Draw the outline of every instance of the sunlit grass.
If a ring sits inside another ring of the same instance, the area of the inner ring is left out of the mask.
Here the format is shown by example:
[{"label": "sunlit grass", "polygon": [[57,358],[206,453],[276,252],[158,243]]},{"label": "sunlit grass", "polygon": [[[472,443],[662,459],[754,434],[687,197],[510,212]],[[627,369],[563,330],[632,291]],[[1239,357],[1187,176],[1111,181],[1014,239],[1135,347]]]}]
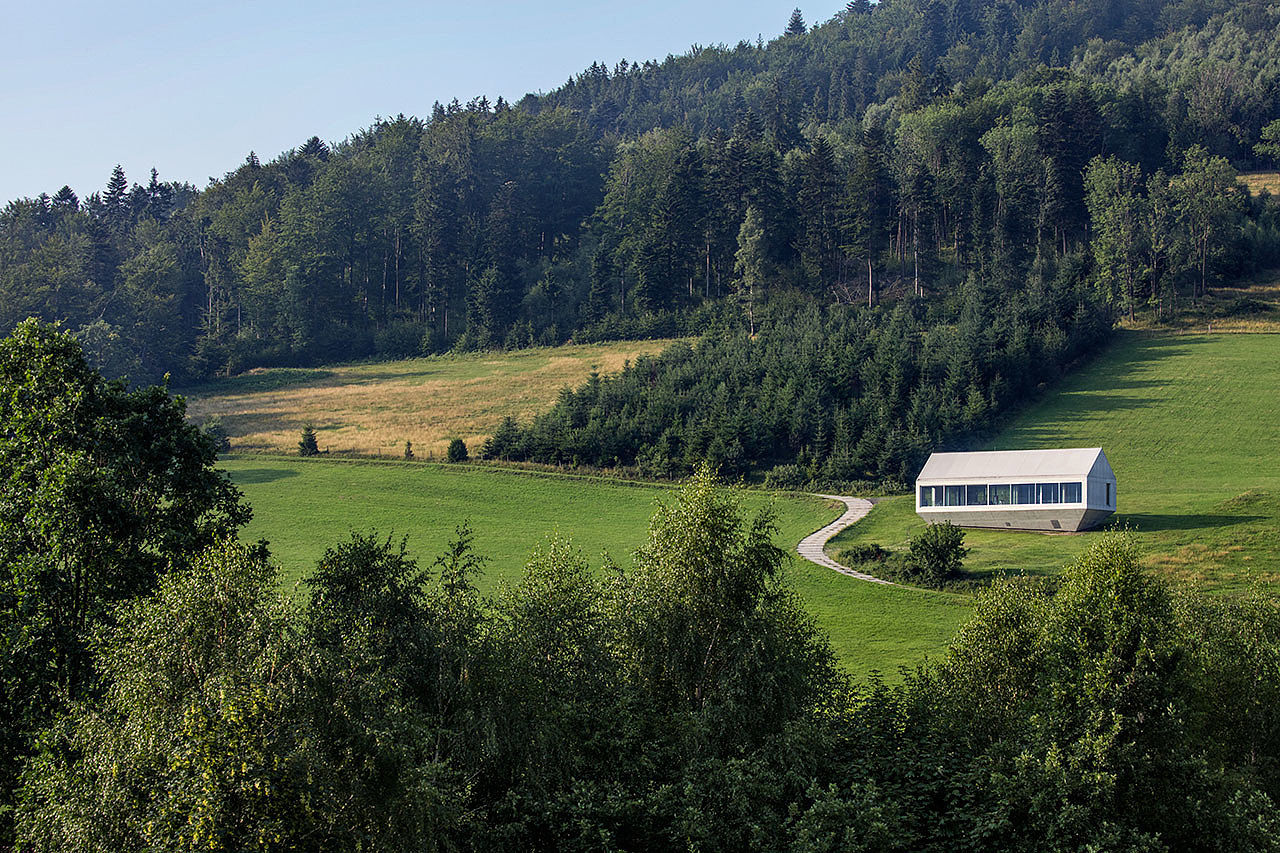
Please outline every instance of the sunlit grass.
[{"label": "sunlit grass", "polygon": [[612,374],[641,355],[661,352],[671,341],[653,340],[434,357],[392,362],[344,365],[313,369],[282,368],[257,370],[186,391],[190,417],[199,423],[217,415],[229,433],[234,452],[296,452],[300,430],[309,422],[316,430],[320,449],[338,453],[401,458],[408,440],[418,458],[441,457],[452,438],[461,438],[475,449],[507,415],[526,420],[550,407],[563,388],[579,386],[594,371]]},{"label": "sunlit grass", "polygon": [[1239,180],[1249,188],[1250,193],[1256,195],[1264,189],[1272,195],[1280,195],[1280,172],[1271,171],[1267,172],[1259,172],[1247,173],[1239,175]]},{"label": "sunlit grass", "polygon": [[[646,539],[649,520],[659,500],[671,500],[672,488],[612,480],[525,473],[482,466],[335,460],[311,460],[247,456],[223,462],[256,511],[244,538],[269,540],[274,557],[284,566],[289,584],[306,577],[324,550],[357,530],[378,530],[383,536],[406,537],[410,554],[427,566],[444,548],[461,522],[468,522],[475,533],[475,548],[489,560],[478,586],[490,592],[519,578],[532,547],[554,532],[568,536],[598,569],[606,552],[618,565],[629,565],[632,552]],[[859,676],[875,669],[894,675],[899,666],[912,666],[929,654],[937,654],[967,612],[966,599],[952,595],[884,587],[856,581],[794,558],[786,574],[845,666]],[[819,499],[748,491],[743,495],[744,507],[752,513],[771,503],[777,515],[778,544],[791,553],[800,539],[839,515],[844,508]]]},{"label": "sunlit grass", "polygon": [[[987,447],[993,449],[1102,446],[1118,476],[1118,513],[1113,523],[1133,529],[1146,551],[1146,565],[1167,577],[1224,590],[1280,580],[1280,335],[1179,335],[1121,332],[1118,342],[1095,362],[1066,381],[1060,391],[1016,417]],[[1072,535],[972,530],[966,534],[969,568],[983,574],[1056,572],[1099,536],[1097,532]],[[856,542],[901,547],[923,527],[910,496],[881,501],[865,520],[835,539],[833,549]]]}]

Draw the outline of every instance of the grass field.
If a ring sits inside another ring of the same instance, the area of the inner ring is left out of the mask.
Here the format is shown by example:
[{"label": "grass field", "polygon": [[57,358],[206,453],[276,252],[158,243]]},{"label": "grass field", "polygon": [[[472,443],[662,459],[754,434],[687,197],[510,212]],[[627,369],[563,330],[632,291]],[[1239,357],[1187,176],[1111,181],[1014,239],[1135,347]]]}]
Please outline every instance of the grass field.
[{"label": "grass field", "polygon": [[619,371],[628,360],[662,351],[671,341],[653,340],[432,357],[402,361],[345,365],[312,369],[287,368],[261,369],[204,386],[185,390],[190,417],[200,423],[219,415],[236,452],[295,452],[301,429],[309,422],[316,428],[321,449],[343,454],[401,457],[407,439],[419,458],[442,457],[450,439],[458,437],[475,449],[507,415],[524,420],[550,407],[563,387],[581,385],[594,369],[603,374]]},{"label": "grass field", "polygon": [[[1166,576],[1216,589],[1239,589],[1256,582],[1272,584],[1280,580],[1280,334],[1164,335],[1121,331],[1117,343],[1093,363],[1067,380],[1058,392],[1014,417],[988,448],[1103,447],[1118,477],[1118,512],[1115,523],[1133,529],[1146,550],[1148,567]],[[984,574],[1056,571],[1097,537],[1097,533],[1065,535],[969,530],[965,543],[972,548],[966,567]],[[864,521],[832,540],[831,551],[855,542],[900,547],[924,525],[914,513],[913,497],[882,500]]]},{"label": "grass field", "polygon": [[[604,550],[619,564],[629,564],[631,552],[644,541],[656,501],[670,498],[670,489],[608,480],[533,474],[487,467],[326,459],[309,460],[253,456],[228,459],[224,464],[255,510],[255,519],[245,532],[245,539],[267,538],[291,582],[303,578],[326,548],[356,529],[408,537],[408,549],[422,564],[429,564],[453,535],[456,524],[468,520],[476,534],[476,549],[490,559],[480,586],[489,591],[519,578],[531,548],[555,531],[569,537],[597,568]],[[940,650],[967,613],[967,599],[955,595],[891,588],[855,581],[795,558],[787,574],[820,626],[829,634],[838,657],[850,671],[861,676],[875,669],[891,674]],[[838,516],[843,509],[817,499],[788,496],[775,499],[780,545],[792,552],[799,539]],[[745,492],[744,504],[754,511],[774,499],[761,492]]]},{"label": "grass field", "polygon": [[[989,447],[1012,449],[1063,446],[1103,446],[1118,475],[1119,524],[1133,528],[1146,550],[1148,566],[1169,577],[1227,591],[1280,580],[1280,334],[1164,334],[1124,331],[1114,345],[1050,396],[1013,417]],[[597,567],[603,550],[623,565],[643,539],[656,502],[670,491],[656,486],[473,466],[251,456],[233,458],[224,463],[256,511],[247,538],[266,537],[292,580],[303,577],[326,547],[358,528],[408,536],[411,554],[429,564],[463,519],[472,522],[478,551],[491,559],[482,586],[488,590],[518,578],[531,548],[555,530],[571,538]],[[788,575],[850,672],[861,675],[875,669],[890,673],[939,652],[968,612],[967,597],[860,583],[796,559]],[[326,379],[278,370],[237,380],[239,387],[198,399],[226,401],[243,394],[244,417],[251,418],[252,394],[285,407],[289,387],[314,395],[330,386],[360,398],[403,395],[396,406],[411,407],[413,378],[439,369],[465,388],[473,412],[481,410],[486,371],[497,371],[509,385],[521,385],[521,358],[527,376],[558,360],[560,351],[511,355],[514,363],[462,359],[458,365],[382,365],[330,369]],[[981,575],[1056,572],[1098,536],[1097,532],[1071,536],[970,530],[968,567]],[[882,500],[867,518],[832,542],[832,550],[857,541],[901,548],[922,527],[909,496]],[[837,516],[840,510],[815,499],[778,498],[779,543],[790,551],[803,536]],[[770,498],[756,491],[744,499],[756,509]],[[386,372],[393,391],[384,393],[378,371]],[[580,366],[602,363],[589,354]]]}]

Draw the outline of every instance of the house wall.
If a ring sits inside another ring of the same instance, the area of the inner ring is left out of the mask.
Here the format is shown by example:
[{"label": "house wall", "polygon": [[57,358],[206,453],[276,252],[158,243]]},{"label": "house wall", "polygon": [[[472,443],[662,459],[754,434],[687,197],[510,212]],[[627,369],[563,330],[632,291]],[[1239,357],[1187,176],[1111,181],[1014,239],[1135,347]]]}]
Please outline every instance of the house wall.
[{"label": "house wall", "polygon": [[[956,526],[1001,529],[1074,532],[1098,526],[1114,513],[1115,484],[1111,480],[1112,506],[1105,505],[1107,481],[1095,478],[1055,476],[1050,477],[994,478],[962,478],[918,480],[915,489],[916,512],[921,518],[931,523],[949,521]],[[968,506],[922,506],[920,500],[922,486],[1002,485],[1058,483],[1082,482],[1082,502],[1048,504],[1011,504]]]}]

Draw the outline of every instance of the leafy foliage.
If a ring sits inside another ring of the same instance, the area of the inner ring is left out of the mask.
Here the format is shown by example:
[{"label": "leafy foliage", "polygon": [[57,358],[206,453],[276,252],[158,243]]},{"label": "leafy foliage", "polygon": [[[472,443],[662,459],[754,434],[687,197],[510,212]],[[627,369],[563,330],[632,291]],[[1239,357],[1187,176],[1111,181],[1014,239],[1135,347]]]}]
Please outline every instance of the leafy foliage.
[{"label": "leafy foliage", "polygon": [[98,628],[111,622],[112,604],[150,591],[165,568],[245,524],[251,515],[225,474],[215,470],[217,447],[210,435],[184,422],[185,405],[158,386],[129,391],[121,382],[105,382],[87,363],[80,344],[61,330],[28,320],[0,345],[0,709],[0,785],[8,798],[19,762],[31,747],[33,737],[66,702],[92,695],[97,685],[97,667],[87,641]]},{"label": "leafy foliage", "polygon": [[906,561],[911,573],[926,583],[936,584],[947,579],[958,576],[963,570],[963,560],[969,550],[963,547],[964,530],[948,522],[937,524],[928,524],[922,532],[910,540]]}]

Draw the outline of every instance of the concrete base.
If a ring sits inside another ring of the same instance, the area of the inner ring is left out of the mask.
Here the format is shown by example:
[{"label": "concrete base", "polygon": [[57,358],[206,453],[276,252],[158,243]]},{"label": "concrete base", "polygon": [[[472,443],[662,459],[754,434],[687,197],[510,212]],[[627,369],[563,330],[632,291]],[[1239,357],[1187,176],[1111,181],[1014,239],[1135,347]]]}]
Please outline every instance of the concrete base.
[{"label": "concrete base", "polygon": [[1046,505],[1038,505],[1033,507],[937,507],[918,510],[917,514],[930,524],[948,521],[957,526],[971,528],[1020,530],[1059,532],[1077,532],[1097,527],[1113,514],[1115,510]]}]

